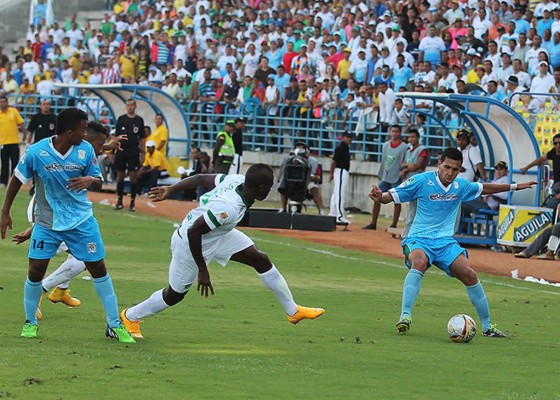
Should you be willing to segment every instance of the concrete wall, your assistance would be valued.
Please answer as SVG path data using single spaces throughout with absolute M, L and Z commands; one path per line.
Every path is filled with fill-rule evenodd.
M 4 47 L 6 54 L 11 55 L 12 48 L 7 47 L 8 44 L 15 43 L 26 36 L 28 26 L 30 2 L 29 0 L 0 0 L 0 46 Z M 78 13 L 78 22 L 83 23 L 79 16 L 79 11 L 94 11 L 103 10 L 105 5 L 105 0 L 53 0 L 53 7 L 56 20 L 63 22 L 74 12 Z

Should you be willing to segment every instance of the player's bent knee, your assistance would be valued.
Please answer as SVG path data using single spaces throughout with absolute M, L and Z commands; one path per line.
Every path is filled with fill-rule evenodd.
M 272 264 L 268 256 L 265 252 L 258 250 L 258 256 L 256 259 L 255 265 L 252 266 L 258 271 L 256 272 L 263 273 L 269 271 L 272 266 Z
M 167 287 L 163 292 L 163 299 L 166 304 L 170 306 L 172 306 L 182 301 L 188 292 L 188 291 L 181 293 L 174 291 L 171 287 Z
M 107 275 L 107 272 L 105 264 L 103 259 L 95 262 L 86 262 L 84 263 L 89 273 L 91 274 L 92 278 L 99 278 L 103 277 Z

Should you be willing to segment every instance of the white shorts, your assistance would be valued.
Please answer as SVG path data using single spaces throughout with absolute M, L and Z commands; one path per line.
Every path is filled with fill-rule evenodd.
M 197 278 L 198 274 L 198 267 L 192 255 L 186 238 L 181 238 L 176 229 L 172 236 L 171 245 L 172 258 L 169 269 L 169 285 L 176 293 L 186 293 Z M 213 251 L 207 253 L 203 250 L 205 260 L 208 265 L 213 260 L 225 267 L 230 260 L 231 256 L 255 244 L 249 237 L 237 229 L 233 229 L 222 237 L 216 244 Z

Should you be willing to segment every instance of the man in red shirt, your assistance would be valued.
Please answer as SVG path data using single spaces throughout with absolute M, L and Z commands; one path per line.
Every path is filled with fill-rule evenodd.
M 282 63 L 285 69 L 285 72 L 289 75 L 291 75 L 291 69 L 292 61 L 298 54 L 299 53 L 294 50 L 294 44 L 291 42 L 287 42 L 287 50 L 282 59 Z
M 38 58 L 41 52 L 42 48 L 44 44 L 41 40 L 39 34 L 35 34 L 34 37 L 35 41 L 31 46 L 33 61 L 37 61 Z

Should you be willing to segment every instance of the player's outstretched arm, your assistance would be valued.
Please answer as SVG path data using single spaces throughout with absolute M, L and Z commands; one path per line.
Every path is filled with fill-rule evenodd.
M 529 182 L 525 182 L 517 184 L 503 184 L 487 183 L 483 183 L 483 188 L 482 195 L 488 195 L 493 194 L 510 191 L 516 191 L 523 190 L 531 188 L 538 184 L 534 180 Z
M 199 186 L 203 186 L 212 189 L 216 186 L 215 184 L 216 174 L 198 174 L 187 178 L 186 178 L 171 186 L 165 186 L 150 188 L 149 195 L 153 200 L 155 202 L 162 201 L 170 197 L 174 193 L 185 190 L 195 189 Z
M 20 189 L 21 189 L 22 183 L 19 179 L 14 176 L 13 175 L 9 182 L 1 213 L 0 224 L 0 231 L 1 239 L 5 241 L 6 233 L 8 229 L 12 230 L 12 220 L 10 214 L 11 207 L 16 196 Z
M 201 295 L 208 298 L 209 290 L 213 296 L 214 290 L 211 283 L 208 268 L 202 252 L 202 236 L 212 230 L 205 221 L 203 216 L 200 216 L 188 230 L 187 234 L 188 238 L 189 246 L 192 255 L 197 265 L 199 271 L 198 274 L 198 282 L 197 291 L 200 291 Z
M 388 192 L 383 193 L 379 187 L 375 185 L 372 185 L 372 188 L 369 194 L 369 198 L 373 200 L 373 201 L 380 202 L 383 204 L 387 204 L 393 201 L 393 199 L 392 195 Z

